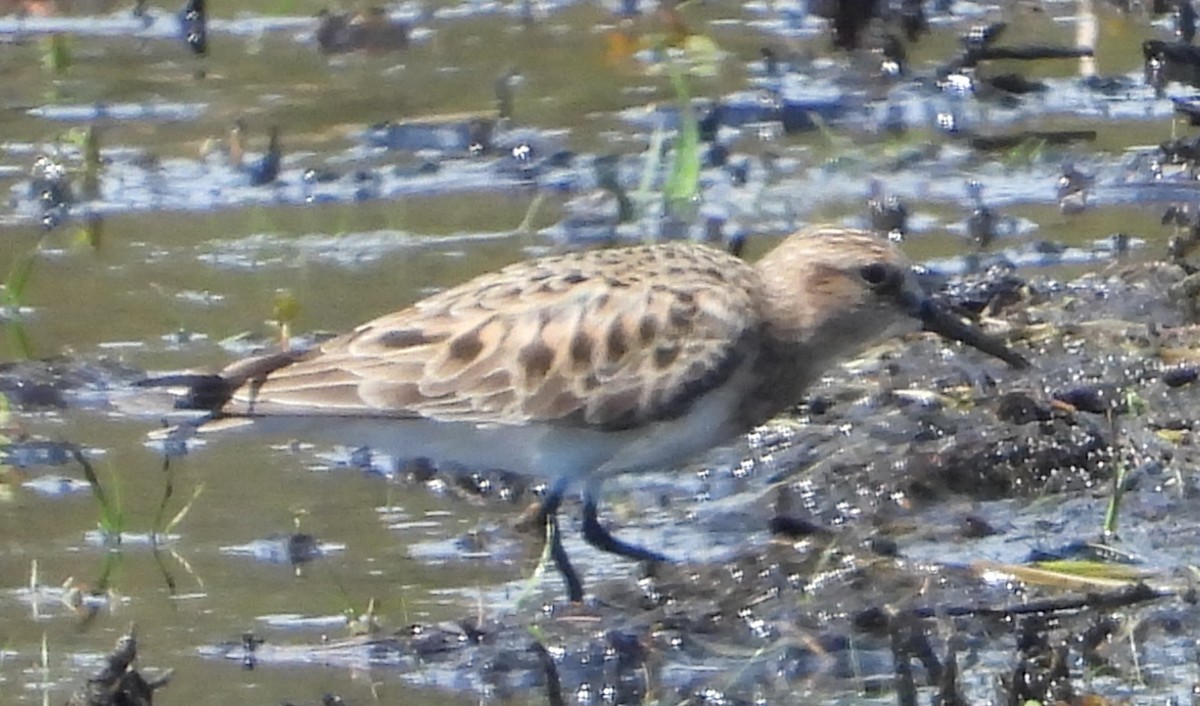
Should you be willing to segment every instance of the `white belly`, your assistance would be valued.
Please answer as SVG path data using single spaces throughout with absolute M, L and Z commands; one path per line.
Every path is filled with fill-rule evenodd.
M 746 430 L 737 427 L 733 416 L 743 393 L 739 384 L 727 384 L 697 400 L 684 416 L 631 429 L 614 431 L 548 424 L 503 425 L 411 419 L 320 416 L 298 417 L 282 416 L 258 418 L 243 427 L 255 432 L 358 447 L 365 446 L 400 460 L 426 458 L 438 464 L 451 463 L 479 470 L 501 469 L 551 479 L 563 476 L 574 478 L 596 474 L 602 476 L 647 470 L 666 470 L 703 451 L 724 442 Z M 201 426 L 201 433 L 227 428 L 228 424 L 218 423 L 211 427 Z

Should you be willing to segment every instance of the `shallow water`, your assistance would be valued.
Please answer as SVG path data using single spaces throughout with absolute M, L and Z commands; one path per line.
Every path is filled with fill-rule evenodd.
M 81 445 L 119 501 L 129 535 L 118 549 L 94 540 L 99 509 L 86 488 L 45 479 L 83 476 L 66 457 L 12 469 L 0 489 L 0 692 L 5 703 L 62 702 L 130 622 L 141 633 L 141 669 L 175 669 L 161 703 L 315 703 L 327 692 L 351 702 L 472 703 L 497 691 L 462 672 L 424 666 L 323 665 L 311 655 L 251 669 L 211 652 L 249 632 L 275 645 L 347 636 L 339 616 L 374 602 L 387 627 L 518 614 L 517 624 L 562 595 L 557 576 L 529 582 L 537 557 L 530 538 L 507 529 L 530 495 L 509 503 L 436 482 L 414 483 L 381 459 L 368 464 L 344 451 L 234 438 L 207 443 L 169 462 L 145 438 L 159 420 L 109 407 L 143 371 L 216 367 L 278 338 L 268 319 L 281 289 L 297 301 L 296 333 L 337 331 L 508 262 L 563 246 L 565 202 L 595 185 L 591 157 L 616 152 L 625 182 L 637 184 L 656 125 L 678 119 L 669 83 L 636 56 L 614 55 L 615 3 L 534 3 L 534 20 L 525 24 L 518 3 L 394 3 L 388 11 L 416 26 L 408 51 L 320 54 L 314 40 L 316 3 L 260 3 L 215 8 L 207 57 L 193 57 L 178 38 L 173 8 L 152 7 L 146 22 L 122 6 L 49 17 L 0 17 L 0 193 L 0 277 L 36 249 L 28 287 L 0 321 L 19 320 L 27 345 L 11 345 L 0 360 L 65 358 L 95 373 L 95 381 L 65 383 L 66 408 L 27 406 L 12 413 L 8 434 Z M 722 131 L 736 160 L 750 160 L 747 185 L 732 185 L 727 169 L 704 170 L 704 197 L 752 235 L 747 251 L 754 257 L 774 237 L 813 220 L 865 223 L 868 180 L 877 176 L 912 212 L 908 252 L 948 272 L 965 270 L 966 181 L 979 179 L 986 203 L 1003 215 L 994 246 L 1012 261 L 1066 275 L 1104 267 L 1114 258 L 1094 244 L 1118 232 L 1132 236 L 1135 257 L 1159 257 L 1172 230 L 1159 222 L 1168 204 L 1194 199 L 1195 182 L 1169 169 L 1157 180 L 1149 168 L 1158 143 L 1188 129 L 1173 123 L 1171 97 L 1192 91 L 1175 83 L 1160 97 L 1142 82 L 1140 40 L 1170 33 L 1165 22 L 1100 6 L 1096 67 L 1119 86 L 1108 94 L 1083 87 L 1078 60 L 1041 61 L 1030 71 L 1050 88 L 1016 107 L 924 89 L 970 23 L 999 15 L 994 9 L 962 2 L 911 50 L 913 81 L 864 78 L 876 56 L 831 54 L 823 19 L 797 19 L 793 3 L 708 3 L 685 12 L 686 21 L 730 52 L 716 78 L 693 79 L 697 97 L 738 99 L 761 84 L 756 51 L 766 44 L 797 55 L 803 73 L 840 98 L 831 128 L 784 135 L 776 121 L 753 121 Z M 767 532 L 715 498 L 700 464 L 678 479 L 666 475 L 614 488 L 607 513 L 627 537 L 693 560 L 727 558 L 741 543 L 764 543 Z M 367 130 L 377 123 L 492 109 L 493 84 L 508 67 L 519 68 L 512 139 L 545 155 L 564 149 L 577 154 L 568 166 L 539 162 L 533 185 L 526 165 L 501 149 L 484 157 L 391 150 L 372 145 Z M 961 134 L 939 133 L 930 119 L 938 110 L 960 111 L 965 126 L 991 134 L 1027 129 L 1095 129 L 1095 141 L 988 153 L 971 149 Z M 250 164 L 265 148 L 268 125 L 280 125 L 285 152 L 279 183 L 259 187 L 205 141 L 223 139 L 236 118 L 246 121 Z M 43 154 L 68 167 L 76 199 L 47 231 L 42 207 L 30 192 L 30 169 Z M 1009 7 L 1010 31 L 1028 41 L 1069 42 L 1074 4 L 1047 2 L 1044 13 Z M 632 581 L 635 567 L 594 553 L 568 528 L 568 548 L 590 584 L 616 576 Z M 1062 214 L 1054 190 L 1064 161 L 1095 177 L 1086 212 Z M 96 124 L 103 166 L 95 194 L 86 195 L 80 146 L 66 132 Z M 320 555 L 296 569 L 277 540 L 299 530 L 318 540 Z M 57 586 L 98 587 L 94 616 L 64 607 Z M 189 511 L 156 554 L 144 537 L 194 495 Z M 43 66 L 49 32 L 67 36 L 71 63 L 58 73 Z M 885 94 L 911 127 L 895 140 L 879 134 Z M 633 239 L 659 228 L 652 218 L 619 227 L 618 239 Z M 636 32 L 662 31 L 649 12 L 632 23 Z M 1056 256 L 1032 245 L 1043 241 L 1077 248 Z M 667 682 L 684 683 L 706 668 L 692 664 Z M 698 536 L 693 524 L 709 520 L 730 527 Z M 525 689 L 514 700 L 542 702 L 541 689 Z M 530 232 L 515 232 L 537 199 Z M 761 166 L 763 153 L 775 154 L 776 174 Z M 280 616 L 314 618 L 299 628 Z M 718 453 L 713 468 L 737 464 Z M 1026 70 L 1012 61 L 989 70 Z M 28 591 L 34 563 L 40 588 Z

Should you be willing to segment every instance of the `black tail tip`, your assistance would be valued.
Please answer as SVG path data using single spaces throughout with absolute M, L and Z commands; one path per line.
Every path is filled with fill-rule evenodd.
M 175 408 L 185 410 L 217 410 L 227 402 L 232 394 L 233 388 L 229 381 L 217 374 L 176 374 L 157 377 L 147 378 L 134 382 L 134 387 L 145 388 L 156 388 L 173 387 L 186 388 L 185 392 L 175 399 Z

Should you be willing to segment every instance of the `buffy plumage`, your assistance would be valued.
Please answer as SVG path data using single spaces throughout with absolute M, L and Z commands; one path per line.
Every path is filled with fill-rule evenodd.
M 598 548 L 640 560 L 663 560 L 660 554 L 621 542 L 604 530 L 596 517 L 600 482 L 614 474 L 669 468 L 699 452 L 734 438 L 798 402 L 806 389 L 829 365 L 877 340 L 925 328 L 1022 367 L 1026 360 L 942 307 L 921 289 L 907 260 L 895 246 L 864 231 L 817 226 L 792 235 L 754 265 L 699 243 L 672 243 L 575 253 L 518 263 L 434 295 L 396 313 L 385 315 L 308 351 L 270 354 L 235 363 L 217 375 L 178 375 L 146 381 L 149 385 L 184 384 L 190 389 L 179 406 L 211 410 L 199 433 L 234 427 L 368 446 L 394 455 L 529 473 L 554 480 L 541 509 L 544 520 L 553 522 L 564 492 L 576 481 L 584 483 L 583 536 Z M 558 541 L 552 549 L 572 600 L 581 600 L 584 590 Z

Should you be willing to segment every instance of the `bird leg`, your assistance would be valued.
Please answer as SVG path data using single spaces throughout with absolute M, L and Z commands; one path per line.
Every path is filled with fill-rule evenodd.
M 583 588 L 581 580 L 571 563 L 562 542 L 557 517 L 563 494 L 566 489 L 567 483 L 557 482 L 550 490 L 544 499 L 538 511 L 538 526 L 544 527 L 549 544 L 549 552 L 567 587 L 568 599 L 574 603 L 583 602 Z
M 601 550 L 639 561 L 664 562 L 670 560 L 663 554 L 627 543 L 612 536 L 599 522 L 597 497 L 598 483 L 589 482 L 584 492 L 583 517 L 583 534 L 586 541 L 593 546 Z

